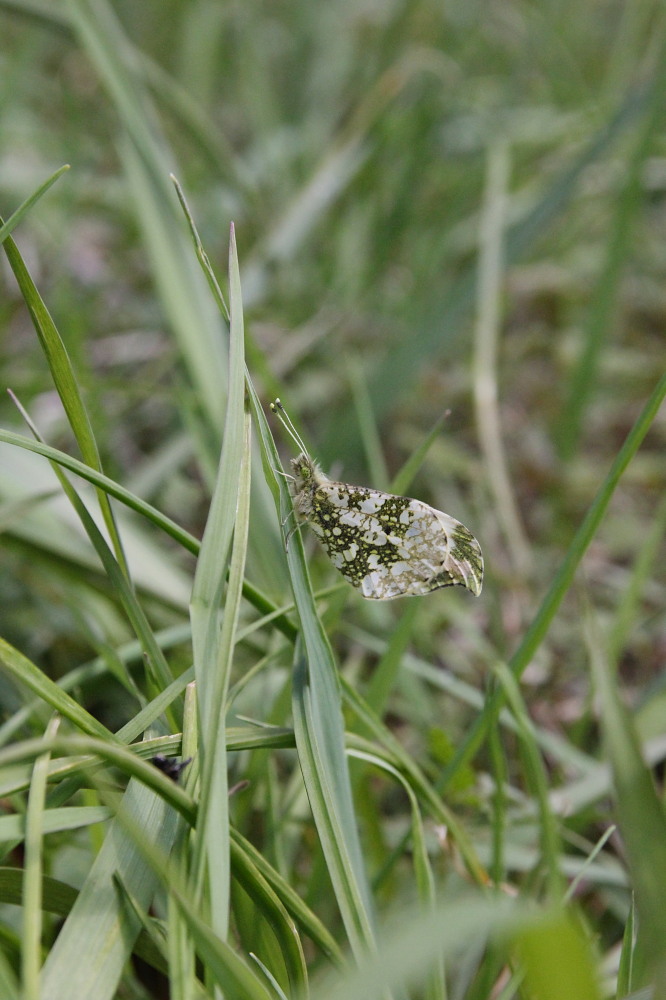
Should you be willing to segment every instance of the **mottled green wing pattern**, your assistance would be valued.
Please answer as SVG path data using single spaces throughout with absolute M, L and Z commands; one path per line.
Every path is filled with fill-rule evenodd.
M 483 558 L 478 542 L 465 526 L 450 516 L 417 500 L 329 480 L 304 453 L 291 463 L 295 474 L 292 489 L 297 514 L 308 521 L 325 546 L 333 563 L 343 576 L 367 598 L 381 600 L 410 595 L 422 595 L 445 586 L 462 585 L 476 595 L 480 594 L 483 578 Z

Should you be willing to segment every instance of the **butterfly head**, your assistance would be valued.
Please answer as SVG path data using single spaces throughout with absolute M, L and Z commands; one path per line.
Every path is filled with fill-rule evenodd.
M 309 491 L 314 490 L 324 477 L 317 463 L 312 460 L 305 452 L 301 452 L 297 457 L 291 460 L 291 465 L 294 477 L 294 490 L 296 494 L 302 491 Z

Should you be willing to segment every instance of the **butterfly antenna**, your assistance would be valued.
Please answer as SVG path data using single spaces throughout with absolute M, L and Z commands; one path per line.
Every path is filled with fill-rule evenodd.
M 309 452 L 300 436 L 296 430 L 287 412 L 279 398 L 270 404 L 271 411 L 275 413 L 285 429 L 297 446 L 300 451 L 307 456 Z

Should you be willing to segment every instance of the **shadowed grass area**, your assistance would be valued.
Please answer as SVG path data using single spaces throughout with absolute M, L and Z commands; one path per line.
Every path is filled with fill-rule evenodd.
M 0 996 L 11 998 L 163 997 L 181 997 L 524 999 L 659 996 L 666 990 L 664 815 L 659 783 L 664 761 L 664 407 L 664 14 L 661 4 L 435 4 L 229 4 L 76 0 L 52 6 L 0 0 L 4 100 L 0 106 L 1 369 L 0 432 L 0 936 Z M 294 453 L 268 406 L 281 396 L 311 453 L 333 478 L 419 498 L 467 524 L 482 545 L 487 573 L 479 599 L 454 586 L 417 598 L 367 602 L 339 577 L 307 526 L 296 530 L 285 472 Z M 173 782 L 163 759 L 187 761 Z

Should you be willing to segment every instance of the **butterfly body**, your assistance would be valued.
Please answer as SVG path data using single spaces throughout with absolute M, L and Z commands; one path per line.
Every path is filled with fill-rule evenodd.
M 297 517 L 309 523 L 324 545 L 334 565 L 366 598 L 382 600 L 411 595 L 422 595 L 445 586 L 463 585 L 477 596 L 481 591 L 483 576 L 483 558 L 479 544 L 466 527 L 450 516 L 418 500 L 330 480 L 307 454 L 303 452 L 291 462 L 293 477 L 290 487 Z

